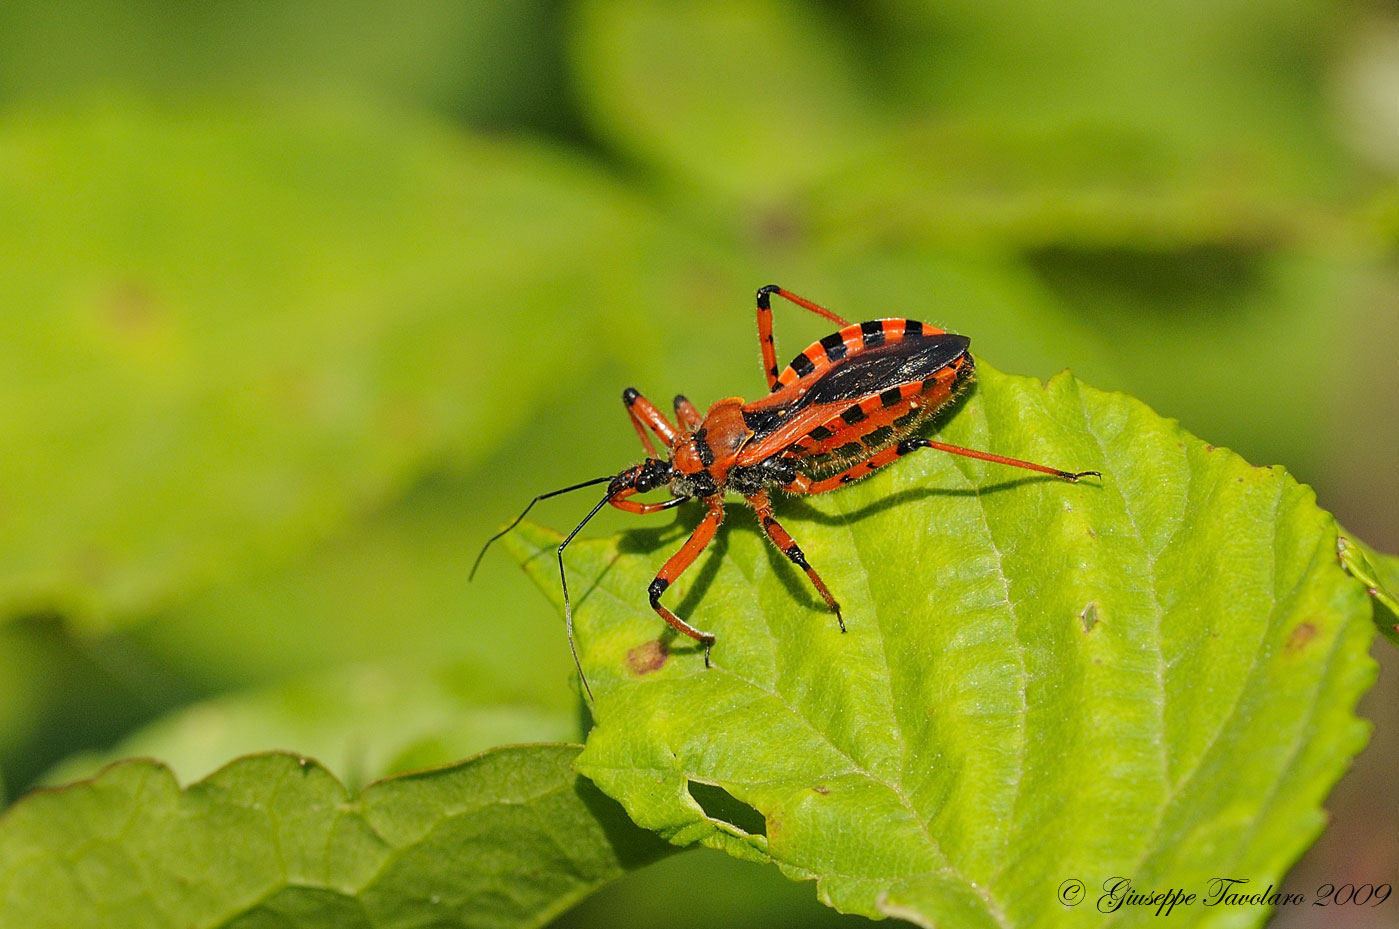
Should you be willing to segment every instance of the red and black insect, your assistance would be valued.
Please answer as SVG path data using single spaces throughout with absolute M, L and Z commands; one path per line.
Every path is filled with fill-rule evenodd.
M 819 494 L 847 485 L 915 450 L 929 448 L 1035 471 L 1073 482 L 1098 471 L 1074 472 L 913 436 L 915 429 L 970 384 L 975 370 L 967 338 L 910 319 L 879 319 L 853 325 L 825 308 L 772 284 L 757 290 L 757 325 L 770 394 L 750 404 L 735 396 L 715 402 L 703 417 L 685 396 L 674 397 L 677 426 L 634 388 L 627 388 L 621 397 L 649 457 L 618 474 L 590 480 L 535 497 L 515 521 L 487 542 L 472 568 L 472 576 L 490 544 L 515 527 L 539 500 L 606 482 L 606 493 L 557 548 L 569 643 L 582 681 L 591 698 L 575 646 L 563 551 L 588 521 L 607 505 L 638 514 L 658 512 L 698 497 L 708 510 L 683 547 L 666 562 L 648 588 L 651 607 L 674 629 L 704 645 L 706 667 L 716 637 L 687 623 L 659 601 L 666 590 L 709 544 L 724 517 L 724 494 L 742 494 L 775 546 L 809 577 L 845 632 L 840 605 L 798 546 L 775 518 L 769 491 L 775 488 L 790 494 Z M 777 368 L 770 302 L 774 293 L 842 327 L 806 348 L 784 369 Z M 672 498 L 657 503 L 632 500 L 635 495 L 662 488 L 668 489 Z

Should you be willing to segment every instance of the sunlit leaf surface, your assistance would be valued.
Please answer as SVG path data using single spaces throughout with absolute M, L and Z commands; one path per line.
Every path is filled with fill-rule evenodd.
M 678 843 L 704 842 L 743 857 L 775 860 L 790 876 L 818 880 L 820 897 L 843 911 L 897 915 L 939 927 L 1077 924 L 1054 894 L 1072 876 L 1092 887 L 1126 873 L 1141 887 L 1198 886 L 1219 872 L 1274 883 L 1325 823 L 1320 801 L 1366 738 L 1352 707 L 1375 673 L 1365 651 L 1373 633 L 1366 590 L 1337 563 L 1335 521 L 1282 469 L 1253 467 L 1225 449 L 1208 446 L 1134 400 L 1061 376 L 1044 385 L 983 367 L 978 391 L 941 431 L 952 442 L 1076 469 L 1100 469 L 1104 479 L 1071 484 L 925 452 L 849 489 L 778 508 L 779 516 L 843 603 L 850 633 L 843 635 L 806 583 L 737 506 L 713 551 L 665 597 L 683 617 L 718 634 L 710 670 L 689 642 L 666 636 L 644 593 L 665 555 L 679 546 L 683 525 L 582 542 L 568 550 L 580 651 L 596 697 L 594 729 L 578 766 L 641 823 Z M 556 535 L 533 527 L 512 544 L 541 586 L 557 598 Z M 1123 911 L 1119 923 L 1143 922 L 1152 914 Z

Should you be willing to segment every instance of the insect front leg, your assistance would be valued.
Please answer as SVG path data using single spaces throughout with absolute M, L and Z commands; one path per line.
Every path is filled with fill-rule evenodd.
M 689 567 L 712 540 L 724 516 L 721 496 L 706 498 L 708 511 L 682 548 L 667 561 L 649 587 L 648 592 L 651 606 L 663 620 L 679 632 L 704 645 L 706 668 L 710 665 L 710 651 L 715 641 L 714 634 L 697 629 L 678 617 L 659 602 L 660 597 L 675 579 Z
M 634 388 L 629 387 L 623 391 L 622 400 L 645 449 L 650 457 L 657 457 L 657 451 L 647 431 L 648 427 L 656 434 L 667 449 L 673 447 L 676 436 L 676 430 L 656 407 Z
M 674 404 L 677 420 L 682 427 L 692 430 L 697 429 L 702 423 L 702 416 L 694 405 L 683 395 L 677 395 L 674 399 Z
M 840 606 L 815 569 L 811 567 L 801 549 L 774 517 L 770 500 L 766 492 L 762 491 L 746 498 L 754 510 L 765 532 L 778 549 L 796 565 L 804 571 L 836 617 L 842 634 L 846 631 Z
M 660 502 L 645 502 L 628 499 L 638 493 L 637 489 L 633 487 L 624 489 L 610 498 L 608 502 L 611 506 L 624 511 L 640 515 L 645 515 L 673 508 L 685 502 L 689 498 L 675 497 Z

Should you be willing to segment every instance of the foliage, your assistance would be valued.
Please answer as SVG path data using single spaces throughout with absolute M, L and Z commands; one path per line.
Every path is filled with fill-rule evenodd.
M 602 883 L 667 853 L 665 844 L 629 823 L 619 807 L 571 770 L 576 745 L 539 745 L 495 750 L 456 766 L 379 781 L 356 797 L 313 760 L 282 754 L 246 756 L 182 791 L 167 768 L 144 760 L 113 765 L 93 780 L 29 798 L 8 813 L 0 840 L 0 926 L 8 927 L 214 926 L 247 928 L 267 926 L 365 927 L 378 925 L 539 926 Z
M 1285 0 L 1129 5 L 706 0 L 662 7 L 625 0 L 393 5 L 374 0 L 229 7 L 89 0 L 78 8 L 20 0 L 0 7 L 0 415 L 0 779 L 7 802 L 130 753 L 152 753 L 186 784 L 242 754 L 280 747 L 307 756 L 308 799 L 352 806 L 402 789 L 362 783 L 515 740 L 577 738 L 579 717 L 557 615 L 492 554 L 470 587 L 463 573 L 482 541 L 537 493 L 621 468 L 636 454 L 616 395 L 629 384 L 662 401 L 680 389 L 699 402 L 762 391 L 750 319 L 753 287 L 776 280 L 855 318 L 910 315 L 971 336 L 978 360 L 1044 378 L 1061 369 L 1138 398 L 1254 462 L 1282 462 L 1365 539 L 1393 548 L 1399 420 L 1392 396 L 1395 170 L 1383 11 Z M 981 880 L 985 860 L 1030 837 L 983 886 L 1012 921 L 1040 906 L 1047 858 L 1091 869 L 1137 852 L 1164 875 L 1182 848 L 1206 861 L 1227 843 L 1256 873 L 1277 876 L 1316 832 L 1322 795 L 1359 743 L 1351 706 L 1370 672 L 1360 653 L 1368 588 L 1379 630 L 1394 633 L 1399 561 L 1346 537 L 1347 582 L 1323 551 L 1335 527 L 1291 478 L 1203 447 L 1134 402 L 1056 379 L 1047 392 L 985 369 L 981 392 L 944 426 L 948 435 L 1101 463 L 1109 478 L 1072 487 L 998 476 L 978 465 L 915 458 L 847 493 L 779 509 L 856 613 L 841 638 L 797 574 L 739 517 L 669 600 L 723 633 L 713 674 L 674 641 L 663 669 L 638 682 L 616 668 L 658 634 L 643 585 L 689 524 L 652 529 L 603 513 L 569 557 L 585 590 L 579 638 L 602 694 L 584 767 L 670 837 L 777 863 L 849 910 L 917 915 L 972 894 L 927 895 L 913 876 L 948 866 Z M 775 867 L 736 873 L 696 853 L 585 918 L 638 925 L 821 925 L 835 914 L 783 891 Z M 740 749 L 704 739 L 736 704 L 729 675 L 740 655 L 791 707 L 724 726 L 761 748 L 801 714 L 821 723 L 801 737 L 835 743 L 864 768 L 799 809 Z M 885 846 L 855 855 L 869 884 L 830 873 L 839 850 L 800 840 L 848 795 L 901 789 L 929 829 L 895 862 Z M 113 812 L 88 784 L 21 801 L 0 819 L 0 843 L 95 881 L 116 858 L 61 857 L 42 821 L 93 827 Z M 266 794 L 280 759 L 255 756 L 179 792 L 165 767 L 111 768 L 97 783 L 150 788 L 165 810 L 204 814 L 223 784 Z M 894 720 L 912 759 L 937 751 L 925 783 L 878 760 L 878 734 Z M 455 777 L 479 777 L 480 798 L 509 796 L 513 766 L 470 763 L 475 774 L 423 774 L 425 795 Z M 882 681 L 943 711 L 919 722 L 862 698 Z M 341 913 L 341 896 L 281 892 L 284 923 Z M 1108 785 L 1127 782 L 1129 801 L 1162 828 L 1109 830 Z M 658 765 L 667 794 L 645 798 L 616 756 L 634 749 Z M 776 323 L 784 355 L 824 331 L 786 309 Z M 1346 783 L 1386 787 L 1394 763 L 1368 752 Z M 1156 552 L 1149 529 L 1227 502 L 1228 520 L 1197 515 Z M 1088 420 L 1131 423 L 1114 452 L 1081 434 Z M 913 594 L 927 580 L 940 608 L 963 621 L 900 625 L 930 609 Z M 541 524 L 572 526 L 571 497 L 535 509 Z M 1273 605 L 1262 567 L 1304 580 Z M 1331 828 L 1351 837 L 1384 827 L 1342 813 Z M 1009 802 L 1005 780 L 1018 758 L 1033 762 Z M 1297 775 L 1283 780 L 1277 753 L 1296 745 Z M 525 554 L 556 538 L 531 528 Z M 554 591 L 548 558 L 529 568 Z M 747 896 L 710 911 L 738 883 Z
M 1338 564 L 1335 520 L 1316 507 L 1314 495 L 1278 468 L 1260 468 L 1198 440 L 1137 402 L 1060 377 L 1045 385 L 983 368 L 980 389 L 944 430 L 947 441 L 1104 473 L 1103 481 L 1070 485 L 931 454 L 801 507 L 785 523 L 843 602 L 849 634 L 843 636 L 798 573 L 737 512 L 722 551 L 673 594 L 682 615 L 719 636 L 709 671 L 694 648 L 665 634 L 643 593 L 674 533 L 637 533 L 570 546 L 581 655 L 596 696 L 595 726 L 577 768 L 625 806 L 634 820 L 678 843 L 702 842 L 741 857 L 775 861 L 791 877 L 817 880 L 821 898 L 842 910 L 942 926 L 1070 925 L 1055 888 L 1073 876 L 1093 887 L 1124 873 L 1142 887 L 1202 887 L 1219 872 L 1273 884 L 1325 823 L 1319 802 L 1366 738 L 1352 708 L 1375 674 L 1366 650 L 1374 632 L 1365 587 Z M 558 597 L 553 535 L 538 529 L 516 545 L 541 587 Z M 739 817 L 705 803 L 705 784 L 738 801 Z

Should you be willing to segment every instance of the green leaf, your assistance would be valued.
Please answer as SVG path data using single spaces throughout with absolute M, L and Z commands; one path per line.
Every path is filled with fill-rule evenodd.
M 152 720 L 160 711 L 193 699 L 188 686 L 134 648 L 130 642 L 117 636 L 96 641 L 80 635 L 56 617 L 39 617 L 0 625 L 0 772 L 16 795 L 33 785 L 46 769 L 72 753 L 98 746 L 108 746 L 123 734 Z
M 1365 586 L 1375 605 L 1374 618 L 1378 631 L 1393 643 L 1399 644 L 1399 585 L 1399 557 L 1380 553 L 1351 536 L 1341 535 L 1338 539 L 1338 551 L 1341 562 L 1347 571 Z
M 882 0 L 874 6 L 881 41 L 877 62 L 911 98 L 945 119 L 1003 126 L 1124 129 L 1154 138 L 1162 160 L 1214 162 L 1246 179 L 1256 169 L 1278 174 L 1292 184 L 1336 189 L 1349 172 L 1327 112 L 1327 68 L 1338 56 L 1338 46 L 1329 39 L 1338 23 L 1336 9 L 1306 2 L 1251 0 L 1220 5 L 1171 0 L 1149 6 L 1104 4 L 1095 0 L 1054 0 L 1029 8 L 1012 0 L 978 0 L 931 4 L 910 0 Z
M 1374 238 L 1325 201 L 1301 196 L 1263 170 L 1222 169 L 1219 162 L 1177 164 L 1156 139 L 1090 124 L 1054 131 L 1021 126 L 992 128 L 936 122 L 916 123 L 889 139 L 865 163 L 825 180 L 803 216 L 839 290 L 824 301 L 837 306 L 920 306 L 879 312 L 923 318 L 975 337 L 974 349 L 1020 371 L 1048 376 L 1071 360 L 1074 371 L 1100 385 L 1124 390 L 1179 418 L 1198 434 L 1228 436 L 1232 447 L 1255 459 L 1284 461 L 1299 475 L 1325 474 L 1329 391 L 1296 389 L 1293 365 L 1298 357 L 1356 356 L 1352 344 L 1374 329 L 1363 302 L 1347 296 L 1374 272 L 1364 250 L 1341 247 L 1342 237 Z M 1278 396 L 1289 396 L 1288 416 L 1272 415 Z
M 198 780 L 238 756 L 276 748 L 316 758 L 352 789 L 373 780 L 409 770 L 447 764 L 502 744 L 567 740 L 577 733 L 577 714 L 539 706 L 528 692 L 468 663 L 430 668 L 416 662 L 339 668 L 302 679 L 204 701 L 156 721 L 105 752 L 70 758 L 44 779 L 50 783 L 62 783 L 90 776 L 116 759 L 135 757 L 159 758 L 183 783 Z
M 8 241 L 0 256 L 0 419 L 7 423 L 7 454 L 0 458 L 0 616 L 52 611 L 100 625 L 132 617 L 251 567 L 275 564 L 327 537 L 345 521 L 403 490 L 430 463 L 475 461 L 520 424 L 504 395 L 527 407 L 584 334 L 596 331 L 629 285 L 599 278 L 595 268 L 623 253 L 643 257 L 657 233 L 648 214 L 601 174 L 526 142 L 476 139 L 434 124 L 326 102 L 313 108 L 173 110 L 118 103 L 75 110 L 10 112 L 0 125 L 0 219 Z M 540 312 L 565 300 L 570 310 L 539 325 Z
M 775 861 L 790 877 L 817 880 L 819 897 L 839 909 L 947 927 L 1072 924 L 1055 890 L 1070 877 L 1096 888 L 1113 875 L 1130 875 L 1137 887 L 1198 886 L 1221 873 L 1274 882 L 1325 825 L 1320 801 L 1367 737 L 1352 708 L 1376 673 L 1366 650 L 1373 633 L 1366 593 L 1337 563 L 1335 521 L 1281 468 L 1253 467 L 1227 450 L 1207 445 L 1133 399 L 1095 390 L 1064 374 L 1047 383 L 1004 375 L 982 364 L 978 389 L 940 431 L 946 441 L 1073 469 L 1099 468 L 1104 479 L 1068 484 L 950 455 L 919 454 L 837 494 L 780 504 L 777 515 L 842 602 L 849 633 L 843 636 L 804 578 L 771 546 L 741 507 L 713 548 L 664 597 L 680 616 L 718 635 L 710 670 L 690 641 L 671 638 L 647 604 L 646 586 L 690 522 L 574 544 L 567 552 L 580 653 L 595 694 L 595 721 L 578 768 L 623 804 L 636 822 L 680 844 L 702 842 L 741 857 Z M 511 544 L 540 586 L 558 598 L 553 533 L 531 527 Z M 1143 923 L 1150 914 L 1123 913 L 1121 922 Z
M 384 780 L 353 796 L 315 761 L 272 753 L 242 759 L 182 791 L 168 768 L 148 762 L 119 763 L 92 781 L 26 797 L 0 819 L 0 926 L 4 929 L 81 929 L 85 927 L 360 927 L 398 925 L 529 927 L 543 924 L 596 888 L 667 853 L 665 844 L 632 825 L 620 808 L 572 771 L 577 745 L 535 745 L 494 750 L 457 766 Z

